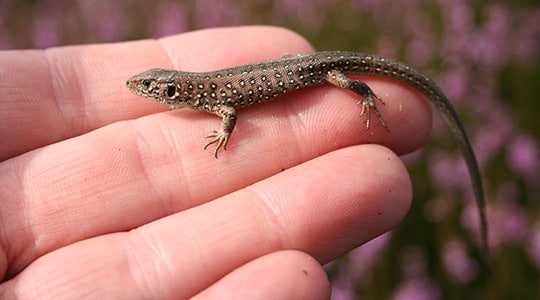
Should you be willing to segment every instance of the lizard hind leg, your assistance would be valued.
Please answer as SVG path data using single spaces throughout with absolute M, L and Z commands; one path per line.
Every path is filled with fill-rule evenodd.
M 367 112 L 366 128 L 370 128 L 370 113 L 372 109 L 380 121 L 384 128 L 388 131 L 390 131 L 375 102 L 378 101 L 385 106 L 385 103 L 379 96 L 374 93 L 368 85 L 361 81 L 357 80 L 350 80 L 348 88 L 361 96 L 361 99 L 357 103 L 357 105 L 361 105 L 362 107 L 360 115 L 362 115 Z
M 357 105 L 361 105 L 362 107 L 360 115 L 362 116 L 367 112 L 366 128 L 370 127 L 371 110 L 373 110 L 385 129 L 388 131 L 390 131 L 376 104 L 376 100 L 377 101 L 384 105 L 384 101 L 372 91 L 370 87 L 365 83 L 363 81 L 350 79 L 346 75 L 341 72 L 336 70 L 328 72 L 326 77 L 326 81 L 330 83 L 339 87 L 348 89 L 358 94 L 361 98 L 357 103 Z

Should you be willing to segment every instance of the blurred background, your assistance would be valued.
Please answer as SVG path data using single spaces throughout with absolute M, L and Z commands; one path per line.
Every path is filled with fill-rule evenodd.
M 0 49 L 35 49 L 77 44 L 113 42 L 159 37 L 211 27 L 256 24 L 278 25 L 292 29 L 305 36 L 319 50 L 348 50 L 381 54 L 402 60 L 430 74 L 443 88 L 463 118 L 480 161 L 487 195 L 490 230 L 491 276 L 482 266 L 479 250 L 476 210 L 465 165 L 446 126 L 435 116 L 433 137 L 425 148 L 404 157 L 412 176 L 414 191 L 413 206 L 405 221 L 394 230 L 362 246 L 340 259 L 325 266 L 333 284 L 333 299 L 540 299 L 540 221 L 538 208 L 540 199 L 540 124 L 538 115 L 540 111 L 540 3 L 536 0 L 404 0 L 400 1 L 384 0 L 189 0 L 183 1 L 161 0 L 154 1 L 136 0 L 113 1 L 99 0 L 72 1 L 52 0 L 0 0 Z

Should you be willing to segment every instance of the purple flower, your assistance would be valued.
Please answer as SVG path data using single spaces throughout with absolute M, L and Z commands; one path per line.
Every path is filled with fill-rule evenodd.
M 462 188 L 469 189 L 470 181 L 466 166 L 460 157 L 455 153 L 448 154 L 441 152 L 437 152 L 430 157 L 429 170 L 436 186 L 441 189 L 460 189 Z
M 454 104 L 461 100 L 460 104 L 466 99 L 470 90 L 470 86 L 471 76 L 470 71 L 467 66 L 461 65 L 455 65 L 457 66 L 451 69 L 446 72 L 441 76 L 439 81 L 442 88 L 445 92 L 448 98 L 453 100 Z
M 363 274 L 374 266 L 377 262 L 377 260 L 382 252 L 386 247 L 390 239 L 391 233 L 386 233 L 374 239 L 357 248 L 349 253 L 350 265 L 350 269 L 351 277 L 355 279 L 360 278 Z
M 349 277 L 340 274 L 340 276 L 333 282 L 332 287 L 331 296 L 331 300 L 351 300 L 356 299 L 354 288 Z
M 36 14 L 31 22 L 32 42 L 35 47 L 40 48 L 46 48 L 54 46 L 61 44 L 61 28 L 62 28 L 60 16 L 56 16 L 57 11 L 44 12 L 40 10 L 36 9 Z
M 509 48 L 507 44 L 510 39 L 508 36 L 509 35 L 508 28 L 510 28 L 510 20 L 511 20 L 509 11 L 498 6 L 494 5 L 488 9 L 488 16 L 486 21 L 481 29 L 476 31 L 469 44 L 471 56 L 472 60 L 485 67 L 492 69 L 498 69 L 507 63 L 509 55 Z
M 540 54 L 540 9 L 520 12 L 516 18 L 517 19 L 521 20 L 515 36 L 516 36 L 514 44 L 515 58 L 519 60 L 522 63 L 528 63 L 528 60 L 535 60 L 539 58 Z
M 202 28 L 229 25 L 240 23 L 243 18 L 242 13 L 244 9 L 239 8 L 240 3 L 234 1 L 224 0 L 219 1 L 205 0 L 197 0 L 195 3 L 195 10 L 197 25 L 198 28 Z
M 462 242 L 458 241 L 453 241 L 445 245 L 443 256 L 444 254 L 444 263 L 449 275 L 451 275 L 454 281 L 463 284 L 469 283 L 470 282 L 477 277 L 479 268 L 477 263 L 469 257 L 468 257 L 466 249 Z
M 326 7 L 331 7 L 331 3 L 326 3 L 323 1 L 295 0 L 279 0 L 274 2 L 274 8 L 275 16 L 283 22 L 286 22 L 292 18 L 297 19 L 301 22 L 303 26 L 312 30 L 317 30 L 323 26 L 327 20 L 327 14 L 324 12 Z
M 540 268 L 540 224 L 537 224 L 534 228 L 530 242 L 528 246 L 528 251 L 529 255 L 533 260 L 538 268 Z
M 526 240 L 528 233 L 529 223 L 527 215 L 522 207 L 513 202 L 516 193 L 505 194 L 504 192 L 514 190 L 512 189 L 501 189 L 497 195 L 501 201 L 493 202 L 489 206 L 488 213 L 489 235 L 488 240 L 491 248 L 496 248 L 506 244 L 522 245 Z M 461 219 L 462 225 L 478 235 L 478 218 L 476 208 L 473 203 L 470 203 L 463 212 Z
M 433 281 L 426 278 L 415 278 L 403 282 L 393 296 L 392 299 L 397 300 L 436 300 L 441 298 L 441 292 L 438 286 Z
M 188 13 L 181 4 L 180 2 L 176 3 L 167 3 L 159 6 L 156 14 L 160 16 L 154 25 L 153 36 L 157 37 L 161 37 L 179 33 L 182 32 L 187 31 L 188 27 L 186 15 Z
M 494 157 L 499 154 L 508 146 L 508 142 L 514 134 L 514 126 L 511 118 L 506 110 L 497 108 L 493 106 L 489 116 L 489 121 L 479 127 L 474 137 L 474 142 L 478 157 L 481 163 Z
M 96 26 L 96 40 L 109 42 L 116 41 L 126 36 L 128 28 L 127 23 L 126 16 L 123 12 L 125 8 L 120 6 L 121 2 L 111 1 L 100 1 L 100 12 L 93 15 L 94 19 L 92 21 Z
M 425 255 L 421 249 L 417 248 L 409 248 L 404 256 L 403 271 L 404 277 L 405 279 L 394 293 L 392 299 L 397 300 L 433 300 L 440 299 L 440 289 L 435 282 L 428 278 L 427 269 L 427 265 Z
M 538 145 L 532 137 L 524 134 L 521 134 L 514 138 L 513 140 L 509 145 L 509 149 L 508 164 L 517 174 L 528 179 L 531 184 L 538 184 L 540 177 L 540 153 Z

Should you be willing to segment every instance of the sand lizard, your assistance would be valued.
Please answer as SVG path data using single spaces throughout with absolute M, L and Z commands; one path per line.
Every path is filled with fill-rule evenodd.
M 213 155 L 217 158 L 218 150 L 226 147 L 237 120 L 237 109 L 268 101 L 282 94 L 305 87 L 327 83 L 351 90 L 360 96 L 361 114 L 367 113 L 366 127 L 370 127 L 370 111 L 374 112 L 384 127 L 389 130 L 375 102 L 385 103 L 363 81 L 350 79 L 345 75 L 375 75 L 400 81 L 420 91 L 437 107 L 453 132 L 468 168 L 478 209 L 482 247 L 484 258 L 487 259 L 487 224 L 485 212 L 485 203 L 481 177 L 476 158 L 462 123 L 455 109 L 435 82 L 422 72 L 401 62 L 376 55 L 351 52 L 331 51 L 285 57 L 273 60 L 234 67 L 216 71 L 198 73 L 159 69 L 152 69 L 132 77 L 127 82 L 127 87 L 134 93 L 168 105 L 173 109 L 186 107 L 211 113 L 222 117 L 221 128 L 210 133 L 206 138 L 212 139 L 204 146 L 204 150 L 211 144 L 217 144 Z

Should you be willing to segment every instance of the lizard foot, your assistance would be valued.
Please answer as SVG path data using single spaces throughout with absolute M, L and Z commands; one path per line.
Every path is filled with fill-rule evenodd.
M 214 156 L 217 160 L 218 156 L 218 152 L 222 147 L 224 151 L 226 148 L 227 144 L 230 134 L 227 133 L 220 130 L 220 131 L 213 130 L 209 135 L 205 136 L 205 138 L 211 138 L 212 140 L 205 144 L 204 149 L 205 150 L 211 145 L 215 143 L 217 143 L 217 145 L 214 151 Z
M 367 112 L 366 128 L 370 128 L 370 122 L 371 112 L 372 108 L 377 117 L 388 132 L 390 131 L 380 112 L 377 107 L 375 100 L 378 100 L 381 104 L 385 104 L 383 100 L 378 96 L 371 91 L 369 88 L 366 93 L 362 98 L 362 99 L 357 102 L 357 105 L 361 105 L 362 109 L 361 110 L 360 116 L 363 116 Z

